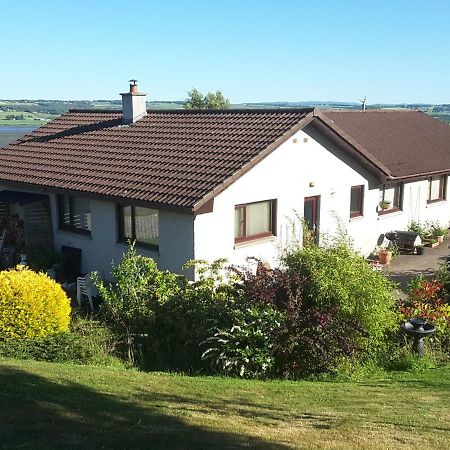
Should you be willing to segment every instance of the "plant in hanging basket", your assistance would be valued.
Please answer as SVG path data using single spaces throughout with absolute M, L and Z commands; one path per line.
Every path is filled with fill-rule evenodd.
M 385 200 L 381 200 L 383 201 L 380 201 L 379 205 L 382 210 L 387 210 L 391 208 L 391 201 Z

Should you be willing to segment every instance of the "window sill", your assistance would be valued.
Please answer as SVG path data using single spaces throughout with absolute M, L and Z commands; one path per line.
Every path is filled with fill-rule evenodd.
M 381 220 L 389 218 L 394 216 L 398 216 L 402 214 L 403 214 L 403 210 L 398 208 L 393 209 L 378 211 L 378 220 Z
M 355 222 L 360 221 L 364 219 L 364 215 L 360 215 L 352 217 L 349 218 L 349 222 Z
M 444 199 L 438 199 L 436 200 L 427 200 L 427 204 L 426 206 L 427 208 L 432 207 L 438 207 L 443 205 L 446 204 L 446 200 Z
M 267 243 L 271 242 L 276 241 L 277 237 L 277 236 L 272 235 L 270 236 L 262 237 L 239 242 L 235 243 L 234 245 L 234 249 L 238 249 L 251 246 Z
M 91 233 L 77 232 L 79 231 L 64 229 L 57 229 L 56 232 L 60 235 L 67 235 L 67 236 L 79 238 L 92 241 L 92 237 Z
M 155 255 L 159 257 L 160 256 L 159 247 L 153 247 L 145 245 L 140 244 L 136 242 L 135 247 L 137 250 L 144 251 L 155 254 Z M 130 243 L 119 241 L 115 243 L 120 246 L 125 248 L 129 248 L 129 244 Z

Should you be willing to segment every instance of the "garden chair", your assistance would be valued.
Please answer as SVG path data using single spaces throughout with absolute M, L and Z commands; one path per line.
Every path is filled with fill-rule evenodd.
M 88 273 L 85 277 L 77 277 L 77 302 L 80 307 L 84 295 L 87 299 L 92 310 L 94 310 L 93 301 L 93 297 L 97 295 L 97 291 L 92 281 L 92 280 Z

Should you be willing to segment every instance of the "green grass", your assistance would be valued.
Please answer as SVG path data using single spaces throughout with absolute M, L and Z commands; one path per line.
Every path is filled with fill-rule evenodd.
M 57 364 L 27 361 L 0 360 L 0 448 L 11 449 L 71 448 L 88 449 L 100 448 L 209 449 L 263 448 L 272 449 L 303 448 L 327 449 L 385 448 L 408 449 L 414 447 L 443 449 L 450 447 L 450 368 L 427 370 L 417 375 L 407 373 L 394 375 L 388 379 L 361 383 L 292 382 L 284 381 L 261 382 L 209 377 L 193 377 L 156 373 L 141 373 L 131 370 Z

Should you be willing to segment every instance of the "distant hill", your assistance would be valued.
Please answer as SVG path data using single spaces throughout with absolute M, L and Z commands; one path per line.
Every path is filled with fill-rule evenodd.
M 0 100 L 0 125 L 29 126 L 38 126 L 71 109 L 121 109 L 121 100 L 75 100 L 71 101 L 38 99 L 40 100 Z M 328 109 L 360 109 L 360 103 L 351 102 L 317 101 L 300 101 L 296 102 L 254 102 L 238 104 L 232 104 L 232 108 L 242 108 L 255 109 L 276 108 L 317 107 Z M 389 109 L 395 108 L 408 109 L 419 109 L 443 121 L 450 123 L 450 104 L 441 104 L 439 105 L 414 103 L 416 104 L 379 104 L 367 105 L 368 109 L 376 108 Z M 147 101 L 148 108 L 157 110 L 168 109 L 182 109 L 185 101 Z

